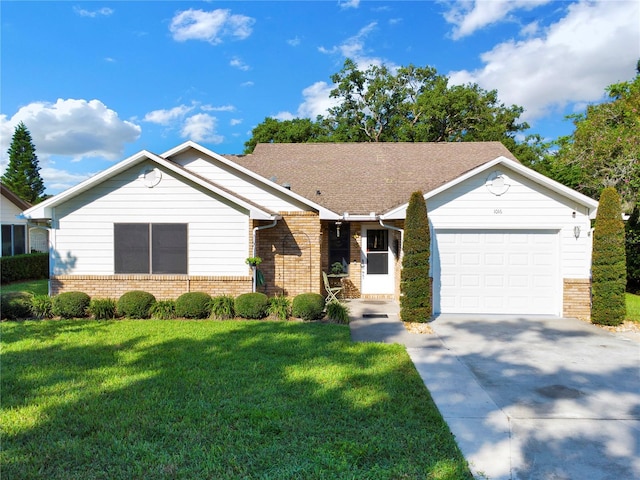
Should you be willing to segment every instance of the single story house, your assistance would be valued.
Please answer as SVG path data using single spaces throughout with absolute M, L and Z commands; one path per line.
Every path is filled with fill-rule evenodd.
M 293 296 L 300 292 L 323 292 L 322 274 L 338 261 L 345 268 L 341 281 L 348 297 L 398 299 L 404 219 L 411 192 L 422 190 L 426 200 L 431 231 L 434 313 L 546 314 L 588 318 L 590 314 L 591 219 L 596 214 L 597 202 L 523 166 L 500 142 L 430 143 L 259 144 L 249 156 L 223 156 L 190 141 L 159 155 L 143 150 L 78 185 L 23 212 L 26 219 L 50 221 L 51 294 L 78 289 L 94 296 L 115 298 L 128 290 L 143 289 L 161 298 L 174 298 L 187 291 L 237 295 L 252 290 L 252 272 L 245 259 L 259 255 L 266 293 Z
M 47 230 L 35 225 L 30 225 L 26 219 L 21 217 L 22 212 L 31 207 L 31 204 L 23 200 L 7 186 L 0 182 L 0 205 L 1 243 L 2 245 L 1 256 L 10 256 L 28 253 L 33 251 L 44 252 L 48 251 Z

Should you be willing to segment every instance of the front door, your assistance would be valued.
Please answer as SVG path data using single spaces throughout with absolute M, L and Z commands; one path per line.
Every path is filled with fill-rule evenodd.
M 371 226 L 363 225 L 361 234 L 362 238 L 362 250 L 361 254 L 362 264 L 362 294 L 394 294 L 394 271 L 393 256 L 389 243 L 389 230 L 383 228 Z

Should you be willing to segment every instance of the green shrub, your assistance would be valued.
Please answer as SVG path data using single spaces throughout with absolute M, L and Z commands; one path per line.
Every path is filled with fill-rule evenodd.
M 625 293 L 626 281 L 626 263 L 625 256 L 624 223 L 621 217 L 620 197 L 614 188 L 608 187 L 602 191 L 600 198 L 595 222 L 593 239 L 592 280 L 592 322 L 596 324 L 616 326 L 620 324 L 625 320 L 626 314 Z
M 232 296 L 224 295 L 213 297 L 210 303 L 211 318 L 219 320 L 231 319 L 235 317 L 235 301 Z
M 280 320 L 286 320 L 289 318 L 291 310 L 291 301 L 287 297 L 281 296 L 277 296 L 270 298 L 268 307 L 267 311 L 268 315 Z
M 83 318 L 87 316 L 90 303 L 90 296 L 83 292 L 72 291 L 68 292 L 65 292 L 53 297 L 52 304 L 52 311 L 54 315 L 64 318 Z
M 174 319 L 177 317 L 176 312 L 176 304 L 175 300 L 159 300 L 154 303 L 151 307 L 150 312 L 152 318 L 156 319 L 165 320 Z
M 180 318 L 201 319 L 209 317 L 210 313 L 210 303 L 212 299 L 210 295 L 204 292 L 188 292 L 183 294 L 176 300 L 175 305 L 176 316 Z
M 297 295 L 293 300 L 292 307 L 292 316 L 307 320 L 317 320 L 322 318 L 324 313 L 325 303 L 324 297 L 322 295 L 315 293 L 305 293 Z
M 344 304 L 338 301 L 333 300 L 326 305 L 326 309 L 327 317 L 331 320 L 337 323 L 342 324 L 349 324 L 349 311 L 348 307 Z
M 31 299 L 31 312 L 34 317 L 41 319 L 51 318 L 53 316 L 52 305 L 52 298 L 48 295 L 34 295 Z
M 111 299 L 92 299 L 89 306 L 89 313 L 97 320 L 101 320 L 114 319 L 117 314 L 117 308 L 115 300 Z
M 151 293 L 136 290 L 127 292 L 120 297 L 117 303 L 117 311 L 119 315 L 133 319 L 145 319 L 150 317 L 150 310 L 156 299 Z
M 24 292 L 9 292 L 0 295 L 0 318 L 10 320 L 26 319 L 31 317 L 31 294 Z
M 267 309 L 269 305 L 269 300 L 266 294 L 258 292 L 248 293 L 238 296 L 235 300 L 234 305 L 234 309 L 237 315 L 243 318 L 250 319 L 257 319 L 264 318 L 267 314 Z
M 46 279 L 49 275 L 49 253 L 33 253 L 13 256 L 0 257 L 0 282 L 3 284 L 27 280 Z
M 429 275 L 430 251 L 430 235 L 426 204 L 422 192 L 418 191 L 411 195 L 406 214 L 404 237 L 403 252 L 400 288 L 401 292 L 400 305 L 400 318 L 406 322 L 425 322 L 429 320 L 432 314 L 432 305 L 431 282 Z

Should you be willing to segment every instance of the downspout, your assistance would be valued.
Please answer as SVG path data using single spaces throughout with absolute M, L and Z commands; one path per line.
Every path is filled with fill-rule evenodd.
M 398 253 L 398 258 L 400 258 L 402 250 L 404 230 L 401 228 L 383 223 L 382 217 L 378 216 L 378 220 L 380 225 L 384 228 L 400 232 L 400 249 Z
M 254 227 L 252 230 L 252 257 L 255 257 L 257 252 L 257 247 L 256 243 L 257 235 L 257 231 L 272 228 L 276 226 L 278 220 L 282 218 L 280 215 L 276 215 L 273 220 L 272 223 L 265 225 Z M 253 271 L 252 286 L 252 292 L 256 292 L 256 279 L 255 268 L 257 267 L 252 267 Z
M 29 245 L 29 249 L 31 248 L 30 241 L 30 229 L 35 228 L 45 230 L 48 232 L 47 239 L 48 247 L 49 261 L 48 290 L 48 295 L 51 296 L 51 278 L 53 274 L 53 263 L 52 259 L 53 245 L 53 241 L 52 237 L 53 227 L 49 227 L 35 223 L 33 223 L 26 217 L 21 213 L 17 215 L 16 214 L 16 218 L 23 220 L 27 220 L 26 227 L 27 225 L 27 234 Z M 52 226 L 53 224 L 53 214 L 52 216 Z

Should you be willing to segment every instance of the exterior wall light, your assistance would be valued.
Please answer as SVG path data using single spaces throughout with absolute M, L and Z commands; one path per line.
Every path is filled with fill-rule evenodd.
M 573 228 L 575 238 L 578 239 L 580 237 L 580 233 L 581 231 L 580 226 L 575 226 L 574 229 Z

